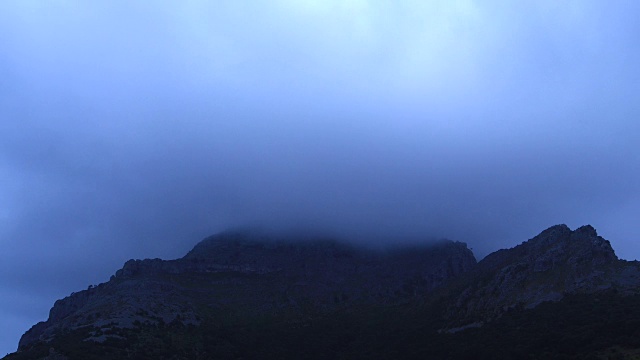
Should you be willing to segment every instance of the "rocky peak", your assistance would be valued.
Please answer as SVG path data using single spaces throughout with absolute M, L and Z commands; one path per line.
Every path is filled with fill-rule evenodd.
M 569 227 L 563 224 L 550 227 L 533 238 L 523 242 L 520 246 L 530 253 L 544 252 L 549 250 L 550 247 L 565 246 L 573 233 Z
M 608 241 L 598 235 L 596 230 L 590 225 L 585 225 L 573 231 L 566 225 L 562 224 L 550 227 L 531 239 L 511 249 L 503 250 L 487 256 L 487 263 L 492 263 L 493 266 L 500 265 L 491 257 L 498 257 L 502 261 L 512 262 L 518 258 L 524 258 L 517 261 L 536 262 L 537 271 L 545 271 L 554 266 L 561 266 L 567 261 L 571 261 L 575 265 L 579 264 L 592 266 L 601 265 L 614 262 L 618 260 L 613 249 Z
M 598 235 L 595 229 L 588 224 L 573 231 L 565 224 L 550 227 L 531 239 L 511 249 L 501 250 L 491 254 L 478 263 L 478 267 L 468 279 L 468 285 L 450 308 L 452 318 L 458 319 L 456 325 L 466 322 L 470 323 L 490 319 L 515 306 L 534 307 L 544 301 L 556 301 L 562 299 L 567 293 L 596 291 L 613 286 L 616 277 L 615 273 L 619 262 L 609 242 Z
M 539 234 L 533 238 L 526 242 L 535 243 L 548 243 L 555 240 L 560 240 L 564 239 L 572 233 L 571 229 L 565 224 L 559 224 L 550 227 L 544 230 Z
M 582 226 L 578 228 L 572 233 L 577 234 L 578 234 L 590 237 L 597 237 L 598 235 L 596 229 L 592 226 L 587 224 Z
M 598 235 L 596 230 L 590 225 L 585 225 L 575 230 L 571 235 L 571 241 L 577 254 L 575 255 L 580 255 L 584 258 L 589 258 L 593 264 L 605 264 L 614 262 L 618 259 L 609 241 L 599 236 Z

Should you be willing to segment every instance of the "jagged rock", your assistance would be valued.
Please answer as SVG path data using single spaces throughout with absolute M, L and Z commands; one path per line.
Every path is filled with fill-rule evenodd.
M 567 293 L 588 293 L 615 287 L 635 289 L 638 285 L 639 269 L 637 265 L 618 259 L 611 246 L 610 242 L 600 237 L 592 226 L 586 225 L 572 231 L 565 225 L 556 225 L 545 230 L 535 237 L 511 249 L 498 251 L 489 255 L 478 263 L 477 268 L 467 279 L 464 288 L 448 308 L 448 315 L 451 327 L 459 327 L 463 324 L 490 320 L 499 316 L 507 310 L 516 307 L 532 308 L 545 301 L 560 301 Z
M 183 343 L 175 346 L 163 343 L 162 349 L 188 351 L 193 358 L 211 358 L 200 353 L 198 348 L 212 331 L 221 347 L 203 346 L 214 353 L 237 359 L 240 353 L 227 353 L 224 347 L 232 327 L 243 334 L 267 320 L 267 329 L 277 329 L 291 335 L 311 326 L 304 334 L 314 337 L 323 327 L 313 328 L 317 319 L 327 319 L 323 324 L 334 330 L 354 324 L 340 322 L 343 315 L 359 322 L 354 329 L 365 330 L 372 324 L 382 326 L 393 323 L 393 316 L 401 317 L 393 331 L 402 331 L 405 323 L 412 323 L 416 332 L 429 322 L 434 334 L 454 336 L 495 323 L 511 309 L 518 312 L 536 311 L 543 302 L 563 302 L 565 298 L 608 293 L 635 299 L 632 295 L 640 293 L 640 263 L 619 260 L 608 241 L 599 236 L 594 228 L 587 225 L 573 231 L 565 225 L 555 225 L 514 248 L 496 251 L 478 263 L 464 243 L 445 241 L 435 244 L 374 251 L 324 239 L 296 241 L 244 232 L 226 232 L 203 240 L 181 259 L 166 261 L 158 259 L 129 260 L 108 282 L 73 294 L 55 303 L 47 321 L 36 324 L 20 339 L 19 352 L 44 354 L 47 346 L 73 346 L 78 342 L 103 349 L 122 350 L 121 356 L 129 356 L 131 342 L 137 347 L 134 354 L 143 354 L 160 339 L 171 339 L 171 331 L 178 330 Z M 399 344 L 412 339 L 413 333 L 396 336 Z M 199 346 L 190 343 L 192 334 L 200 336 Z M 245 346 L 241 338 L 232 340 L 237 348 Z
M 95 328 L 131 328 L 140 324 L 179 323 L 197 325 L 203 309 L 216 310 L 232 307 L 244 310 L 246 314 L 279 311 L 307 312 L 309 306 L 317 311 L 323 311 L 360 304 L 392 304 L 423 296 L 443 285 L 450 279 L 472 268 L 477 262 L 465 243 L 445 241 L 435 245 L 385 251 L 368 250 L 329 240 L 312 240 L 295 242 L 290 239 L 276 239 L 244 232 L 228 232 L 205 239 L 181 259 L 168 261 L 158 259 L 128 260 L 109 282 L 73 294 L 55 303 L 46 322 L 39 323 L 26 332 L 20 341 L 19 348 L 24 349 L 39 341 L 50 341 L 60 329 Z M 105 338 L 91 335 L 84 340 L 97 341 Z

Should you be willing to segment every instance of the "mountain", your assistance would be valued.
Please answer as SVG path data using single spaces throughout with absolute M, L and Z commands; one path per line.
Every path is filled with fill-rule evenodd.
M 474 270 L 458 283 L 449 300 L 448 315 L 454 326 L 469 326 L 498 317 L 508 309 L 518 306 L 530 309 L 546 301 L 559 301 L 569 294 L 586 294 L 599 292 L 609 289 L 631 293 L 636 291 L 640 282 L 640 264 L 618 259 L 609 241 L 599 236 L 594 228 L 588 225 L 572 231 L 565 225 L 557 225 L 547 229 L 535 237 L 513 248 L 494 252 L 478 263 Z
M 640 345 L 640 304 L 640 263 L 618 260 L 609 242 L 598 235 L 590 225 L 572 231 L 565 225 L 554 226 L 514 248 L 493 252 L 478 263 L 465 243 L 444 241 L 428 246 L 407 246 L 382 250 L 366 249 L 328 239 L 274 237 L 252 232 L 225 232 L 203 240 L 181 259 L 167 261 L 158 259 L 130 260 L 107 282 L 75 293 L 55 303 L 47 321 L 36 324 L 20 339 L 19 350 L 4 359 L 128 359 L 291 358 L 470 358 L 583 358 L 587 356 L 631 356 Z M 550 329 L 561 331 L 549 340 Z

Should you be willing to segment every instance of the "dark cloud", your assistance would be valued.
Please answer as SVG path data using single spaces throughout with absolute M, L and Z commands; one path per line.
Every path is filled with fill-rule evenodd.
M 0 5 L 0 206 L 2 329 L 0 351 L 12 351 L 22 331 L 45 317 L 54 300 L 94 283 L 103 282 L 129 258 L 182 256 L 201 238 L 227 228 L 247 225 L 279 229 L 313 228 L 368 243 L 426 240 L 445 237 L 468 242 L 479 258 L 498 248 L 513 246 L 554 223 L 593 224 L 626 259 L 640 256 L 634 219 L 640 209 L 639 88 L 640 80 L 637 5 L 542 1 L 533 5 L 480 4 L 473 1 L 391 4 L 352 2 L 276 2 L 269 5 L 191 2 L 178 5 L 139 6 L 122 2 L 68 5 L 27 3 Z

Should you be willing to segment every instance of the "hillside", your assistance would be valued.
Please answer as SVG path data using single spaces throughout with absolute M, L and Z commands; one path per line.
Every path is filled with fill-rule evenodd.
M 535 358 L 605 358 L 612 356 L 632 358 L 634 349 L 640 349 L 640 301 L 640 264 L 617 259 L 609 242 L 588 225 L 574 231 L 560 224 L 511 249 L 499 250 L 477 263 L 466 244 L 448 241 L 430 245 L 380 250 L 365 249 L 326 239 L 305 239 L 275 238 L 248 232 L 226 232 L 203 240 L 180 260 L 130 260 L 107 282 L 73 294 L 55 303 L 47 320 L 35 325 L 20 339 L 19 350 L 4 359 L 107 359 L 312 358 L 469 358 L 513 358 L 517 355 Z

